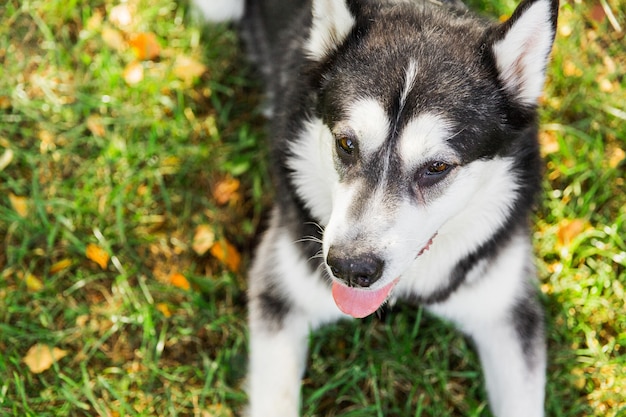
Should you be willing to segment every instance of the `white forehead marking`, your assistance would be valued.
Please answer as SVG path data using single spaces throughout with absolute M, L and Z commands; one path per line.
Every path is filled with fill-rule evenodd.
M 399 145 L 400 154 L 405 166 L 411 168 L 435 158 L 447 157 L 456 159 L 454 150 L 447 144 L 447 140 L 452 136 L 450 129 L 450 124 L 444 117 L 431 113 L 423 113 L 408 123 L 402 132 Z
M 348 109 L 348 127 L 354 131 L 358 139 L 360 150 L 366 154 L 371 154 L 380 148 L 386 140 L 389 134 L 391 123 L 382 105 L 376 100 L 372 98 L 363 98 L 355 101 Z
M 405 79 L 404 88 L 400 100 L 400 111 L 397 113 L 400 114 L 406 102 L 407 97 L 415 85 L 417 73 L 417 64 L 414 60 L 410 60 L 408 65 L 405 71 Z

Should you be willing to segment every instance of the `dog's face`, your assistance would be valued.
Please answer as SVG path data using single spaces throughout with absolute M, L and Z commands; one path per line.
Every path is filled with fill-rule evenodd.
M 354 316 L 364 316 L 377 309 L 403 274 L 421 256 L 427 256 L 434 246 L 445 246 L 438 256 L 462 257 L 468 246 L 465 241 L 481 242 L 503 224 L 516 198 L 519 180 L 510 152 L 515 138 L 534 129 L 534 105 L 542 88 L 544 67 L 554 34 L 554 2 L 546 0 L 526 1 L 510 21 L 501 26 L 487 26 L 465 17 L 447 17 L 442 10 L 426 8 L 424 4 L 401 2 L 379 8 L 353 0 L 349 7 L 321 0 L 314 2 L 313 30 L 307 45 L 311 58 L 320 64 L 317 115 L 305 126 L 290 162 L 297 190 L 324 227 L 323 252 L 330 275 L 334 277 L 333 294 L 341 310 Z M 422 288 L 436 290 L 442 282 L 429 282 L 429 277 L 423 277 Z M 338 16 L 335 21 L 316 19 L 321 16 Z

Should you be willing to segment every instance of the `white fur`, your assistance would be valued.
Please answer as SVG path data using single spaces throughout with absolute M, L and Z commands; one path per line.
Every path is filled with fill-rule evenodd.
M 250 280 L 250 299 L 255 300 L 268 283 L 260 278 L 266 274 L 265 268 L 271 265 L 274 275 L 280 278 L 281 290 L 291 301 L 294 309 L 285 319 L 279 329 L 268 327 L 261 318 L 263 314 L 253 300 L 250 306 L 249 326 L 251 335 L 250 340 L 250 356 L 248 388 L 250 417 L 266 417 L 270 416 L 293 417 L 299 416 L 300 399 L 300 381 L 304 372 L 309 332 L 322 325 L 346 316 L 339 311 L 331 296 L 328 285 L 324 283 L 318 272 L 311 276 L 309 261 L 297 250 L 289 232 L 279 226 L 280 220 L 275 210 L 272 217 L 270 228 L 263 238 L 256 255 L 257 259 L 250 273 L 255 279 Z M 272 254 L 279 254 L 278 258 Z
M 233 20 L 238 20 L 242 18 L 244 11 L 244 0 L 192 0 L 195 7 L 207 21 L 214 22 L 221 22 Z
M 358 141 L 360 150 L 364 153 L 366 157 L 380 149 L 388 138 L 391 123 L 382 105 L 376 100 L 372 98 L 362 98 L 357 100 L 349 107 L 346 125 L 355 131 Z
M 418 116 L 408 123 L 404 129 L 400 138 L 400 154 L 406 169 L 414 169 L 427 161 L 447 159 L 445 162 L 451 163 L 455 162 L 458 158 L 451 150 L 446 141 L 452 134 L 449 127 L 450 123 L 443 117 L 433 113 L 423 113 Z
M 494 44 L 493 49 L 496 59 L 496 63 L 502 79 L 507 89 L 514 93 L 520 101 L 532 105 L 536 103 L 542 91 L 545 77 L 545 70 L 554 35 L 553 27 L 551 22 L 550 1 L 546 0 L 534 2 L 513 25 L 502 40 Z
M 525 359 L 525 352 L 521 351 L 516 332 L 507 316 L 511 305 L 516 303 L 520 294 L 524 294 L 524 288 L 528 283 L 528 268 L 527 261 L 531 250 L 528 236 L 514 236 L 513 241 L 494 262 L 487 271 L 475 271 L 480 273 L 480 281 L 473 277 L 467 277 L 474 283 L 465 286 L 463 291 L 455 292 L 444 302 L 430 306 L 429 310 L 456 323 L 464 332 L 472 336 L 477 345 L 484 372 L 491 406 L 495 415 L 512 417 L 543 416 L 546 357 L 543 349 L 537 349 L 533 358 L 537 365 L 529 372 Z
M 290 149 L 294 156 L 287 160 L 288 166 L 294 171 L 293 180 L 299 195 L 316 218 L 324 225 L 329 221 L 332 204 L 332 186 L 338 182 L 338 177 L 333 164 L 333 152 L 334 138 L 330 131 L 320 119 L 315 119 L 306 123 L 303 131 L 295 139 Z
M 345 0 L 313 0 L 312 8 L 313 16 L 313 24 L 310 36 L 305 45 L 305 49 L 308 53 L 310 58 L 317 60 L 321 60 L 328 53 L 334 49 L 343 42 L 355 24 L 354 18 L 347 7 Z
M 400 109 L 398 114 L 401 114 L 406 102 L 407 97 L 412 90 L 415 84 L 417 75 L 417 64 L 415 60 L 411 59 L 408 65 L 405 70 L 405 81 L 403 90 L 400 99 Z

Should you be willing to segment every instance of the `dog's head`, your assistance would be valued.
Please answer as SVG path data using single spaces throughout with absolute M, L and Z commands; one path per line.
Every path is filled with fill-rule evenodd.
M 296 188 L 325 228 L 322 252 L 333 281 L 333 294 L 341 310 L 356 317 L 368 315 L 379 307 L 406 270 L 422 255 L 445 243 L 446 252 L 437 252 L 455 262 L 505 223 L 518 196 L 526 168 L 513 155 L 536 152 L 536 103 L 543 87 L 545 67 L 555 34 L 558 0 L 525 0 L 509 20 L 496 26 L 470 16 L 454 6 L 433 6 L 431 2 L 340 0 L 313 0 L 312 28 L 304 47 L 316 74 L 317 109 L 293 149 L 292 166 Z M 422 288 L 436 290 L 442 283 L 423 278 Z

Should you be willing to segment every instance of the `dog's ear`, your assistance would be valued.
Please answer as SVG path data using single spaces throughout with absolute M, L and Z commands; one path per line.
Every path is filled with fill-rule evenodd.
M 312 24 L 310 33 L 305 45 L 305 49 L 309 57 L 316 61 L 322 60 L 327 54 L 337 48 L 346 38 L 356 23 L 353 13 L 346 1 L 353 3 L 355 1 L 345 0 L 312 0 Z
M 524 104 L 535 105 L 542 91 L 545 77 L 545 72 L 555 35 L 559 4 L 558 0 L 524 0 L 516 9 L 511 18 L 496 28 L 494 42 L 492 48 L 500 78 L 506 89 Z

